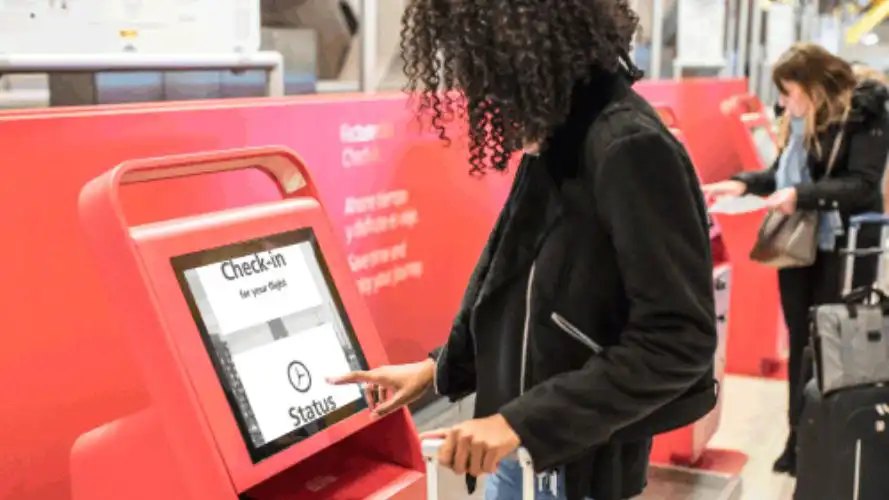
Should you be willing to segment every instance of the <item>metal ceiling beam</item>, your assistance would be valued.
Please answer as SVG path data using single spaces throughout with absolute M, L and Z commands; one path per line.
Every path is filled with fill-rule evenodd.
M 889 0 L 876 0 L 868 10 L 862 13 L 859 19 L 845 31 L 845 40 L 847 44 L 852 45 L 859 43 L 862 37 L 869 33 L 889 16 Z

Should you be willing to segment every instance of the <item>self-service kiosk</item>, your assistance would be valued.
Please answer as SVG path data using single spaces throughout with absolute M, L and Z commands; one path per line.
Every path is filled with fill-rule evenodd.
M 754 313 L 734 316 L 729 337 L 727 370 L 731 373 L 756 376 L 781 377 L 785 375 L 787 344 L 786 330 L 781 312 L 776 273 L 774 269 L 751 262 L 747 257 L 755 242 L 759 226 L 765 214 L 765 210 L 733 215 L 716 216 L 722 227 L 723 237 L 732 261 L 736 275 L 733 302 Z M 751 95 L 739 95 L 723 102 L 722 110 L 730 125 L 729 132 L 741 163 L 740 171 L 756 171 L 772 167 L 779 154 L 773 123 L 759 99 Z
M 729 118 L 730 134 L 741 163 L 741 169 L 746 170 L 758 170 L 771 167 L 778 155 L 777 140 L 772 122 L 764 107 L 757 97 L 752 95 L 739 95 L 726 100 L 723 104 L 723 114 Z
M 406 409 L 376 420 L 370 414 L 361 387 L 329 385 L 327 377 L 386 363 L 385 353 L 353 280 L 305 165 L 294 153 L 280 148 L 259 148 L 125 162 L 85 185 L 79 201 L 84 229 L 95 253 L 150 398 L 150 405 L 80 436 L 70 452 L 73 500 L 247 500 L 290 500 L 417 499 L 425 496 L 424 465 L 416 432 Z M 247 168 L 262 169 L 278 182 L 284 200 L 130 227 L 121 208 L 121 186 Z
M 692 425 L 657 436 L 654 441 L 650 457 L 653 462 L 682 465 L 695 465 L 700 463 L 704 457 L 709 442 L 718 429 L 721 416 L 722 402 L 723 398 L 721 394 L 715 408 L 707 415 Z M 711 218 L 710 223 L 710 238 L 714 261 L 713 284 L 716 301 L 716 307 L 718 342 L 716 357 L 714 364 L 715 378 L 722 384 L 725 372 L 729 313 L 729 303 L 731 284 L 731 268 L 725 251 L 720 228 L 717 222 Z M 675 135 L 680 142 L 684 142 L 680 124 L 673 110 L 667 106 L 655 105 L 654 108 L 667 128 Z

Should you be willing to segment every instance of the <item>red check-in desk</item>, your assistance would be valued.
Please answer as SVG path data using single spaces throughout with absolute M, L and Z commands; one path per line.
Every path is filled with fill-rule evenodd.
M 240 500 L 329 500 L 423 498 L 425 491 L 421 449 L 409 414 L 403 410 L 381 419 L 371 419 L 362 390 L 355 385 L 331 386 L 327 377 L 386 363 L 384 351 L 333 234 L 306 166 L 291 152 L 275 147 L 125 162 L 88 183 L 81 192 L 80 211 L 84 228 L 119 314 L 122 335 L 127 337 L 152 404 L 80 436 L 70 453 L 73 500 Z M 247 168 L 260 168 L 278 181 L 283 200 L 134 227 L 128 225 L 120 204 L 121 186 Z
M 736 275 L 732 303 L 750 314 L 735 314 L 730 328 L 727 371 L 731 373 L 754 376 L 781 377 L 786 376 L 786 330 L 781 312 L 776 270 L 772 268 L 760 265 L 749 260 L 748 255 L 755 242 L 765 211 L 731 215 L 717 215 Z M 771 167 L 778 156 L 778 149 L 772 123 L 762 104 L 755 96 L 740 95 L 723 102 L 722 109 L 731 125 L 729 129 L 743 171 L 757 171 Z
M 723 398 L 721 393 L 715 409 L 694 424 L 656 437 L 654 441 L 651 456 L 652 462 L 686 465 L 699 465 L 708 451 L 707 445 L 719 427 Z M 714 366 L 715 378 L 722 384 L 725 373 L 732 272 L 722 239 L 721 230 L 717 223 L 711 219 L 710 228 L 710 238 L 714 261 L 713 282 L 716 304 L 718 344 Z M 679 122 L 670 107 L 655 105 L 655 109 L 668 129 L 682 142 L 683 137 Z

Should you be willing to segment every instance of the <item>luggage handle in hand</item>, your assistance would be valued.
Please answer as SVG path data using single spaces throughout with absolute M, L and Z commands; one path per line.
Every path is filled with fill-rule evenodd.
M 422 441 L 421 448 L 426 468 L 427 500 L 438 500 L 439 475 L 438 453 L 445 440 L 441 439 L 428 439 Z M 524 500 L 534 500 L 536 488 L 535 480 L 536 476 L 534 472 L 533 463 L 530 455 L 527 450 L 520 447 L 517 451 L 508 457 L 509 458 L 518 460 L 522 470 L 522 495 Z

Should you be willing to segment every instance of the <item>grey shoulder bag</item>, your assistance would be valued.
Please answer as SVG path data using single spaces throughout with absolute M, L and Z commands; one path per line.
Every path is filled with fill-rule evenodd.
M 819 215 L 818 211 L 799 211 L 786 215 L 774 210 L 769 210 L 759 230 L 756 242 L 750 254 L 750 259 L 763 264 L 778 268 L 808 267 L 814 263 L 817 255 Z M 824 177 L 831 175 L 844 135 L 844 122 L 834 141 Z

